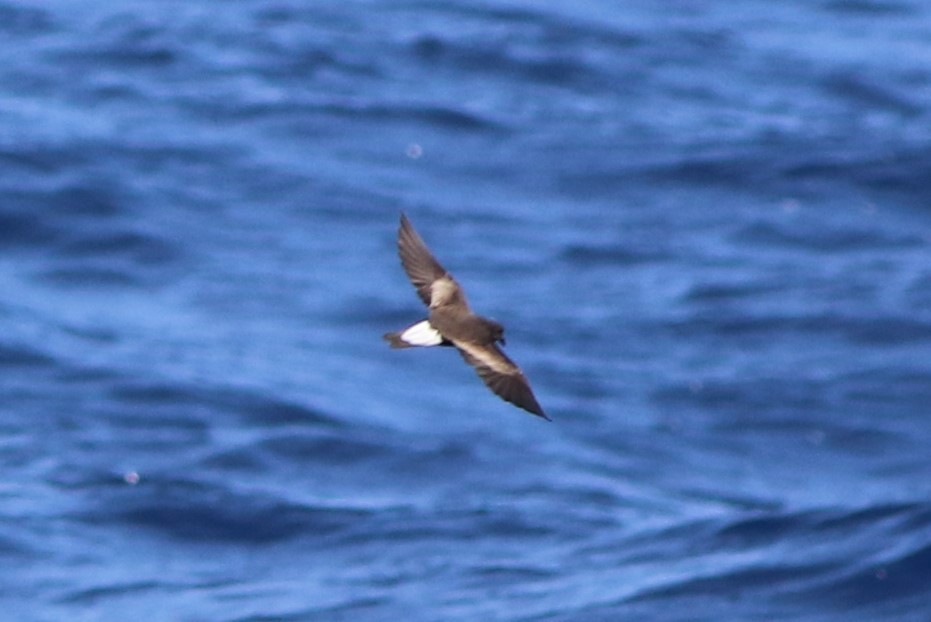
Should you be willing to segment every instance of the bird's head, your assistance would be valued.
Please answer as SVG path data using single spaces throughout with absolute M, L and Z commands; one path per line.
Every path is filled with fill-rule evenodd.
M 491 330 L 493 341 L 501 344 L 506 346 L 506 341 L 504 335 L 504 329 L 503 325 L 489 319 L 488 325 Z

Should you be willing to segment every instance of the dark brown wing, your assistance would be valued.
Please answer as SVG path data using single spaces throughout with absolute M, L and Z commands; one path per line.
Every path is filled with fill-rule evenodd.
M 417 290 L 419 296 L 424 303 L 429 306 L 431 298 L 431 285 L 435 280 L 444 276 L 446 271 L 433 256 L 422 239 L 417 233 L 406 216 L 402 213 L 400 219 L 400 226 L 398 236 L 398 245 L 399 253 L 403 267 L 409 278 Z
M 526 378 L 518 366 L 512 361 L 494 344 L 485 345 L 462 341 L 454 341 L 453 343 L 461 353 L 466 362 L 473 366 L 484 383 L 499 397 L 533 414 L 550 420 L 537 401 Z

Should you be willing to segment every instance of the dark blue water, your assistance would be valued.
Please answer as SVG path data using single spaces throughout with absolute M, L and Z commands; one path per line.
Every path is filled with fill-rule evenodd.
M 708 620 L 927 621 L 931 610 L 931 6 L 919 0 L 690 2 L 370 1 L 64 2 L 0 0 L 0 594 L 4 620 L 415 620 Z M 397 260 L 394 235 L 402 209 L 465 288 L 475 309 L 508 326 L 508 352 L 527 372 L 551 425 L 496 399 L 452 351 L 390 351 L 379 337 L 425 315 Z

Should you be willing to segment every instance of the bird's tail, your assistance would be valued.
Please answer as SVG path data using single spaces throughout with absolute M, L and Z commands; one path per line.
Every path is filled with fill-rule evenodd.
M 427 320 L 422 320 L 401 331 L 395 332 L 391 332 L 384 334 L 383 338 L 388 341 L 392 348 L 405 348 L 414 346 L 423 347 L 446 345 L 451 345 Z
M 390 332 L 384 334 L 383 337 L 389 344 L 391 348 L 396 348 L 396 349 L 413 347 L 412 345 L 404 341 L 401 337 L 402 331 Z

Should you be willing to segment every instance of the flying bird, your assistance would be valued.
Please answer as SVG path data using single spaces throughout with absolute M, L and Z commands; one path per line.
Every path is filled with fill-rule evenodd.
M 401 213 L 398 237 L 398 248 L 402 265 L 421 299 L 429 308 L 428 317 L 400 331 L 386 333 L 383 338 L 394 348 L 445 346 L 455 347 L 469 365 L 474 367 L 482 381 L 499 397 L 533 414 L 550 420 L 537 401 L 523 372 L 496 344 L 505 344 L 504 327 L 499 323 L 475 314 L 469 306 L 462 288 L 434 257 L 423 240 L 414 229 L 407 217 Z

